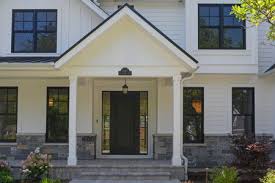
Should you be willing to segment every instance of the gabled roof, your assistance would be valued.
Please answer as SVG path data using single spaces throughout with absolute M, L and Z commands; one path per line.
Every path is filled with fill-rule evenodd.
M 265 71 L 265 73 L 269 72 L 273 70 L 275 70 L 275 64 L 272 65 L 272 66 Z
M 80 0 L 91 9 L 97 13 L 98 15 L 104 19 L 105 19 L 109 16 L 107 12 L 106 12 L 92 0 Z
M 149 21 L 144 17 L 128 4 L 126 3 L 120 8 L 90 32 L 72 46 L 65 52 L 62 54 L 58 60 L 55 65 L 58 68 L 62 66 L 64 64 L 84 47 L 97 37 L 99 35 L 107 29 L 116 21 L 115 18 L 118 17 L 118 19 L 124 15 L 127 15 L 132 18 L 135 22 L 139 24 L 145 29 L 153 36 L 159 40 L 161 42 L 176 55 L 181 58 L 185 58 L 185 61 L 189 63 L 193 68 L 197 68 L 197 65 L 198 61 L 172 40 L 156 27 Z M 107 24 L 111 24 L 111 25 L 107 25 Z
M 53 63 L 57 61 L 59 57 L 0 57 L 0 63 Z

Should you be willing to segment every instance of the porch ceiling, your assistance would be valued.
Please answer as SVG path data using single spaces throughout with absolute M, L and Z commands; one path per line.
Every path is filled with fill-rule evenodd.
M 102 71 L 112 73 L 117 75 L 117 71 L 124 67 L 130 68 L 133 72 L 133 76 L 138 76 L 147 71 L 150 76 L 149 72 L 194 72 L 198 67 L 198 62 L 180 47 L 155 27 L 153 25 L 127 4 L 126 4 L 107 19 L 95 29 L 64 53 L 55 64 L 55 68 L 60 69 L 69 69 L 71 74 L 73 68 L 74 72 L 87 73 L 88 71 L 95 72 L 100 72 Z M 105 71 L 107 67 L 109 70 Z

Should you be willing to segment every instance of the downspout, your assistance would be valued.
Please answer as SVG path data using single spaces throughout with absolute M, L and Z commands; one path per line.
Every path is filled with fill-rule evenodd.
M 186 180 L 188 180 L 188 159 L 182 152 L 181 157 L 183 166 L 184 164 L 185 179 Z M 198 67 L 191 73 L 182 73 L 182 79 L 181 83 L 183 87 L 184 80 L 185 81 L 192 79 L 194 77 L 194 73 L 197 69 L 198 70 L 199 67 Z

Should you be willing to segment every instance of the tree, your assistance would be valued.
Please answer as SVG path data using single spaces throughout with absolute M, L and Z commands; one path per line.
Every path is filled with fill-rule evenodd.
M 270 25 L 269 30 L 267 34 L 268 39 L 271 41 L 275 41 L 275 0 L 240 0 L 241 4 L 239 5 L 233 5 L 231 14 L 235 14 L 236 17 L 241 20 L 245 20 L 249 21 L 252 25 L 257 26 L 262 23 L 266 22 Z

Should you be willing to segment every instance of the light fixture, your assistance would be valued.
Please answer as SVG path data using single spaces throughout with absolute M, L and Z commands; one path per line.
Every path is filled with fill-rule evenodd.
M 126 83 L 126 79 L 125 78 L 125 83 L 122 87 L 122 92 L 125 96 L 128 92 L 128 87 Z

